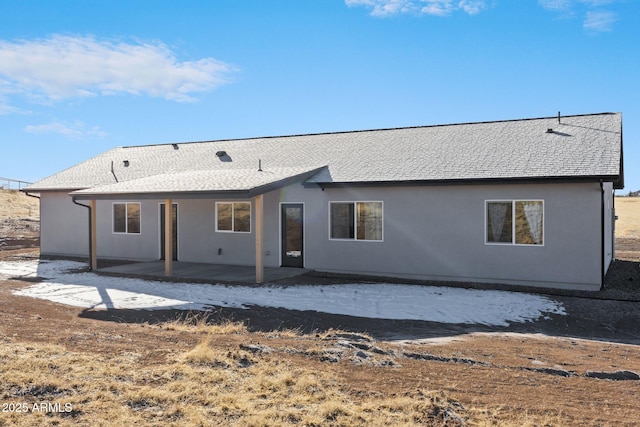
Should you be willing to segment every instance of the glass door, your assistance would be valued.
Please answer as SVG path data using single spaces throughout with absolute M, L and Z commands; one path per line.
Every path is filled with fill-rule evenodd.
M 281 204 L 281 224 L 282 234 L 281 239 L 282 255 L 282 267 L 297 267 L 301 268 L 304 266 L 303 249 L 303 204 Z

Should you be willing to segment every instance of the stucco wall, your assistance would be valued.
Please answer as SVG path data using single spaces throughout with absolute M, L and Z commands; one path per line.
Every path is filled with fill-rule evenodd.
M 115 200 L 111 201 L 97 201 L 97 258 L 127 259 L 132 260 L 156 260 L 160 258 L 159 216 L 159 200 Z M 139 202 L 141 206 L 140 234 L 113 233 L 113 203 Z
M 215 200 L 175 200 L 179 207 L 179 260 L 194 262 L 237 265 L 255 265 L 255 203 L 251 202 L 251 233 L 216 232 L 215 213 Z M 224 200 L 224 202 L 231 202 L 234 200 Z
M 88 257 L 89 240 L 88 219 L 88 209 L 75 205 L 67 192 L 48 192 L 40 194 L 41 253 L 45 255 L 62 255 Z
M 604 256 L 604 262 L 605 274 L 608 269 L 614 257 L 614 238 L 613 234 L 614 230 L 614 222 L 615 220 L 613 186 L 610 182 L 603 185 L 604 193 L 604 249 L 605 247 Z
M 98 225 L 97 248 L 98 258 L 141 260 L 157 260 L 161 257 L 160 238 L 160 204 L 166 200 L 114 200 L 114 201 L 97 201 L 97 221 Z M 216 232 L 215 215 L 215 200 L 205 199 L 173 199 L 172 203 L 178 205 L 178 261 L 239 265 L 255 265 L 254 204 L 252 201 L 252 224 L 250 233 L 234 233 Z M 113 233 L 113 203 L 126 203 L 137 202 L 141 203 L 141 227 L 140 234 L 131 234 Z
M 295 184 L 264 195 L 264 245 L 266 266 L 280 267 L 280 203 L 304 203 L 304 267 L 321 271 L 393 276 L 422 279 L 502 283 L 598 290 L 601 278 L 601 191 L 598 183 L 587 184 L 519 185 L 486 185 L 328 188 L 324 191 Z M 215 231 L 215 200 L 175 200 L 178 207 L 178 260 L 183 261 L 243 265 L 255 265 L 255 204 L 252 199 L 252 225 L 250 233 L 221 233 Z M 113 201 L 98 201 L 97 252 L 99 258 L 121 258 L 135 260 L 154 260 L 160 257 L 159 205 L 163 200 L 142 200 L 141 205 L 141 234 L 117 234 L 112 231 Z M 544 200 L 544 244 L 539 246 L 493 245 L 485 243 L 485 200 Z M 63 193 L 42 195 L 42 253 L 88 256 L 87 210 L 73 205 L 69 196 Z M 383 201 L 383 241 L 341 241 L 329 239 L 329 201 Z M 605 218 L 605 265 L 609 264 L 612 254 L 612 222 Z M 610 184 L 605 184 L 605 213 L 613 216 Z
M 425 187 L 404 187 L 317 189 L 304 189 L 299 186 L 287 188 L 277 194 L 269 195 L 270 210 L 276 201 L 305 201 L 305 267 L 322 271 L 343 272 L 406 277 L 424 279 L 490 282 L 597 290 L 600 286 L 601 272 L 600 211 L 601 195 L 599 184 L 557 184 L 553 185 L 492 185 Z M 485 244 L 485 201 L 492 199 L 527 199 L 544 200 L 544 246 L 493 245 Z M 328 212 L 330 200 L 359 201 L 382 201 L 384 205 L 384 242 L 330 240 L 328 236 Z

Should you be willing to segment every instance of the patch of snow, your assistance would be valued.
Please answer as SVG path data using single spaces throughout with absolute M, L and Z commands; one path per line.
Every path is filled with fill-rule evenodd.
M 17 295 L 27 296 L 83 308 L 207 310 L 214 306 L 248 309 L 252 306 L 272 307 L 303 311 L 308 310 L 335 314 L 372 318 L 428 321 L 456 324 L 481 324 L 507 327 L 510 323 L 534 321 L 549 314 L 565 314 L 564 305 L 545 296 L 515 292 L 397 284 L 387 283 L 331 285 L 305 285 L 282 287 L 265 285 L 261 287 L 174 283 L 128 278 L 117 278 L 76 271 L 87 266 L 76 261 L 0 261 L 0 278 L 24 277 L 43 278 L 42 282 L 13 292 Z

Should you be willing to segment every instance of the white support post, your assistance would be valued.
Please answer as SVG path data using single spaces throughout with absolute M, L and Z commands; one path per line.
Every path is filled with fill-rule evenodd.
M 172 238 L 173 234 L 172 225 L 173 227 L 172 204 L 172 199 L 165 199 L 165 208 L 164 217 L 165 221 L 164 225 L 165 231 L 165 276 L 172 276 L 173 272 L 173 240 Z
M 255 202 L 255 234 L 256 256 L 256 283 L 264 283 L 264 259 L 263 236 L 263 216 L 264 212 L 263 205 L 263 195 L 259 195 L 254 198 Z

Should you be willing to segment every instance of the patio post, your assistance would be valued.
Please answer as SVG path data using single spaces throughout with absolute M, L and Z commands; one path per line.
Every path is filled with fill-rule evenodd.
M 263 205 L 263 195 L 259 195 L 254 198 L 255 202 L 255 234 L 256 256 L 256 283 L 264 283 L 264 261 L 263 238 L 263 216 L 264 212 Z
M 92 271 L 96 271 L 98 269 L 97 260 L 97 217 L 96 200 L 89 200 L 90 208 L 90 267 Z
M 164 225 L 165 231 L 165 276 L 172 276 L 173 270 L 173 242 L 172 238 L 173 234 L 172 225 L 173 227 L 172 206 L 172 199 L 165 199 L 165 213 L 164 217 L 165 221 Z

